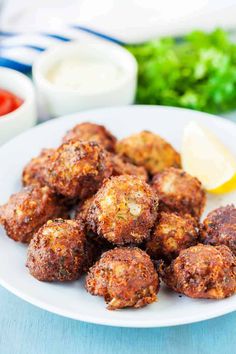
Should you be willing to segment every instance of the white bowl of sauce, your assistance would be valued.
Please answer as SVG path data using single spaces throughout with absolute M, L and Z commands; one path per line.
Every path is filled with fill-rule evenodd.
M 0 67 L 0 145 L 27 129 L 31 128 L 36 122 L 36 108 L 34 87 L 30 79 L 26 76 L 14 70 L 6 68 Z
M 41 54 L 33 66 L 33 79 L 37 88 L 40 105 L 43 108 L 45 117 L 53 117 L 66 114 L 97 107 L 125 105 L 132 104 L 135 97 L 137 81 L 137 63 L 134 57 L 125 49 L 118 45 L 100 40 L 85 42 L 72 42 L 59 45 L 48 50 Z

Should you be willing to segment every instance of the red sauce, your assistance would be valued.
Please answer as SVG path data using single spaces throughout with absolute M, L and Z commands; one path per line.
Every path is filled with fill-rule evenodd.
M 23 101 L 23 100 L 12 93 L 8 91 L 1 89 L 0 90 L 0 116 L 3 116 L 15 110 L 22 105 Z

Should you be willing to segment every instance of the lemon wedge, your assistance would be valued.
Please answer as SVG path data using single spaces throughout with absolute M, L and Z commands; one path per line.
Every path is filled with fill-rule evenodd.
M 185 127 L 182 146 L 182 152 L 181 156 L 183 169 L 190 174 L 198 178 L 202 182 L 203 186 L 208 192 L 220 194 L 226 193 L 236 189 L 236 159 L 223 143 L 207 128 L 193 121 L 192 121 Z

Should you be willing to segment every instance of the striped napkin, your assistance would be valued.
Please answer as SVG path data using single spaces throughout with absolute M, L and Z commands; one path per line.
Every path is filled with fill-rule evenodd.
M 37 33 L 17 33 L 0 31 L 0 66 L 14 69 L 26 74 L 30 74 L 32 69 L 32 64 L 39 54 L 41 52 L 52 46 L 58 45 L 59 43 L 72 41 L 73 40 L 79 41 L 80 40 L 88 40 L 94 38 L 105 40 L 122 45 L 126 44 L 125 43 L 116 38 L 83 26 L 77 25 L 72 25 L 63 29 L 58 32 L 52 33 L 43 32 Z

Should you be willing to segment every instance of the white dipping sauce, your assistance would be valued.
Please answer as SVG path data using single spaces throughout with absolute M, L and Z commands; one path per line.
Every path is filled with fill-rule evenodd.
M 57 86 L 62 88 L 66 88 L 78 91 L 84 94 L 93 93 L 103 91 L 111 88 L 115 85 L 117 80 L 121 78 L 124 74 L 123 69 L 116 64 L 110 61 L 104 60 L 93 60 L 89 59 L 87 60 L 76 58 L 72 59 L 68 58 L 63 60 L 56 64 L 48 71 L 47 75 L 47 79 L 52 83 Z

